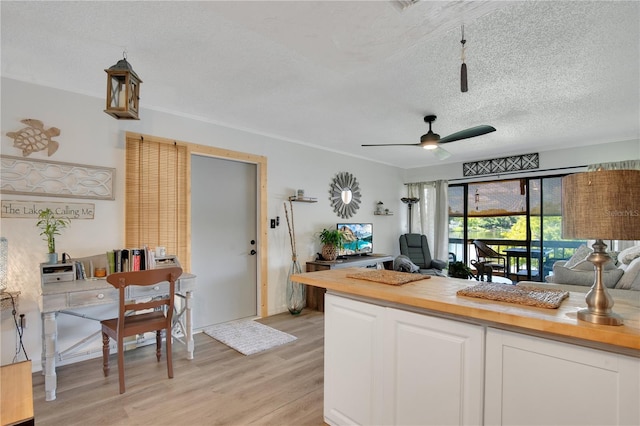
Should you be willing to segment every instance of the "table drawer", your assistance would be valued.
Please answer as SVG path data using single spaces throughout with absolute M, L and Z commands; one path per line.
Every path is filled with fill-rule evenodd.
M 132 299 L 165 295 L 169 294 L 169 283 L 167 282 L 162 283 L 150 286 L 132 286 L 128 287 L 128 298 Z
M 96 304 L 101 304 L 113 302 L 118 302 L 119 298 L 118 291 L 115 289 L 99 289 L 97 290 L 91 290 L 69 293 L 69 303 L 70 307 L 86 306 Z
M 42 298 L 42 311 L 43 313 L 47 312 L 51 312 L 64 309 L 68 307 L 67 304 L 67 293 L 60 293 L 58 294 L 52 294 Z

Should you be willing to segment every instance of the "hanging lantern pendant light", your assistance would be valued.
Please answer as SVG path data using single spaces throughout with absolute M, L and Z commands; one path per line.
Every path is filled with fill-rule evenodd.
M 461 43 L 462 47 L 461 58 L 462 62 L 461 69 L 461 92 L 468 92 L 467 73 L 467 69 L 465 61 L 465 45 L 466 41 L 464 38 L 464 24 L 462 27 L 462 38 Z
M 118 61 L 115 65 L 104 71 L 107 73 L 107 85 L 106 108 L 104 112 L 117 119 L 139 120 L 139 89 L 142 82 L 126 59 L 126 52 L 123 52 L 123 59 Z

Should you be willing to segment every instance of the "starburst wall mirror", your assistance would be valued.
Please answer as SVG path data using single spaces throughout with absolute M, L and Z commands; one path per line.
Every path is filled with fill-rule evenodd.
M 360 187 L 356 178 L 351 174 L 347 172 L 340 172 L 334 177 L 329 189 L 331 204 L 335 213 L 340 217 L 344 219 L 352 217 L 360 207 L 361 199 Z

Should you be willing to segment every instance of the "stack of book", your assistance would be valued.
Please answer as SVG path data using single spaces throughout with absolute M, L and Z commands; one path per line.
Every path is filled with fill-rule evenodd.
M 75 274 L 75 279 L 80 280 L 91 278 L 102 278 L 110 274 L 120 272 L 127 272 L 170 267 L 181 267 L 175 255 L 164 255 L 160 257 L 156 257 L 156 252 L 145 246 L 143 248 L 117 249 L 107 251 L 106 254 L 92 256 L 81 258 L 71 259 L 75 269 L 71 274 Z
M 118 249 L 107 252 L 108 266 L 108 273 L 137 271 L 151 269 L 155 269 L 155 252 L 146 246 L 142 248 Z

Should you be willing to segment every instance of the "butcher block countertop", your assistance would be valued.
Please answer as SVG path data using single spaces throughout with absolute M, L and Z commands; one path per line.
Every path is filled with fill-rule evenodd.
M 640 357 L 640 296 L 627 299 L 615 299 L 614 312 L 623 317 L 624 326 L 607 326 L 577 320 L 577 311 L 586 306 L 584 293 L 571 292 L 558 309 L 537 308 L 523 305 L 455 295 L 458 290 L 478 284 L 476 281 L 437 277 L 412 282 L 399 286 L 390 285 L 353 278 L 347 278 L 347 274 L 361 272 L 359 268 L 347 268 L 297 274 L 292 277 L 292 281 L 326 289 L 332 292 L 368 299 L 373 303 L 413 310 L 425 310 L 429 313 L 447 317 L 455 317 L 461 320 L 570 342 Z

